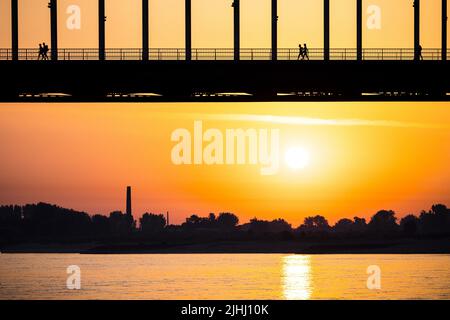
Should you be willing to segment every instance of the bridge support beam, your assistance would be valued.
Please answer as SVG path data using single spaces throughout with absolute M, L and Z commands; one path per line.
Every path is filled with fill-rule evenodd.
M 99 25 L 98 29 L 99 35 L 99 60 L 105 60 L 105 22 L 106 18 L 105 13 L 105 0 L 98 0 L 98 15 Z
M 149 60 L 149 0 L 142 0 L 142 59 L 145 60 Z
M 277 0 L 272 0 L 272 50 L 272 60 L 275 61 L 277 60 L 278 47 L 277 42 L 278 44 L 277 36 L 278 32 L 277 27 L 278 23 L 277 4 Z
M 363 60 L 362 43 L 362 0 L 357 0 L 357 5 L 356 3 L 357 11 L 357 59 L 359 61 Z
M 232 5 L 234 13 L 234 60 L 240 60 L 240 0 L 234 0 Z
M 330 60 L 330 0 L 324 0 L 324 60 L 326 61 Z
M 414 59 L 419 61 L 420 57 L 420 7 L 420 0 L 414 0 L 414 51 Z
M 57 0 L 50 0 L 49 5 L 50 12 L 51 28 L 51 60 L 55 61 L 58 60 L 58 36 L 57 15 Z
M 447 0 L 442 0 L 442 60 L 446 61 L 447 59 L 447 23 L 448 19 L 447 14 Z
M 191 0 L 185 0 L 185 59 L 189 62 L 192 58 L 192 42 L 191 27 L 192 29 L 191 22 L 191 10 L 192 12 L 191 5 Z
M 12 35 L 11 39 L 12 39 L 11 45 L 12 53 L 12 60 L 18 60 L 19 56 L 18 49 L 18 0 L 11 0 L 11 29 Z

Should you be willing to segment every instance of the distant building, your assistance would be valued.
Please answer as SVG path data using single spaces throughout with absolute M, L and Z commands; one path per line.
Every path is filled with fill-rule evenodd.
M 129 186 L 127 187 L 126 202 L 126 215 L 130 217 L 132 217 L 132 213 L 131 196 L 131 187 Z

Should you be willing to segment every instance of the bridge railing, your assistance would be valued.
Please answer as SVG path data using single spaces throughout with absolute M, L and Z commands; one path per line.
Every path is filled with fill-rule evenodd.
M 363 51 L 363 60 L 414 60 L 414 49 L 408 48 L 365 48 Z M 192 60 L 209 60 L 213 61 L 234 59 L 234 49 L 230 48 L 194 48 L 192 51 Z M 67 49 L 58 49 L 58 59 L 66 61 L 69 60 L 99 60 L 99 50 L 95 48 L 75 48 Z M 279 48 L 277 54 L 278 60 L 299 60 L 297 59 L 323 60 L 325 51 L 321 48 L 313 48 L 309 49 L 308 58 L 299 56 L 299 48 Z M 142 60 L 142 49 L 136 48 L 110 48 L 105 50 L 105 56 L 106 60 Z M 149 50 L 149 60 L 186 60 L 186 51 L 182 48 L 153 48 Z M 244 48 L 240 50 L 240 60 L 272 60 L 272 50 L 265 48 Z M 356 60 L 357 56 L 357 51 L 353 48 L 334 48 L 330 50 L 330 60 Z M 37 49 L 24 48 L 26 49 L 19 49 L 19 60 L 38 60 L 39 56 L 39 50 Z M 428 48 L 422 51 L 423 60 L 441 60 L 441 49 Z M 12 49 L 0 49 L 0 60 L 12 60 Z M 450 58 L 450 49 L 447 54 Z

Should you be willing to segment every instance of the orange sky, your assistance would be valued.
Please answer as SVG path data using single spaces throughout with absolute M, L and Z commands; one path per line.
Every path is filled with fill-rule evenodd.
M 133 186 L 133 207 L 136 217 L 145 211 L 160 212 L 171 211 L 174 222 L 181 222 L 189 214 L 228 211 L 235 212 L 245 221 L 255 216 L 268 219 L 284 217 L 297 226 L 306 215 L 321 214 L 333 221 L 340 217 L 369 216 L 379 209 L 394 209 L 401 215 L 429 208 L 433 203 L 442 202 L 450 206 L 450 192 L 448 188 L 450 177 L 450 103 L 297 103 L 195 104 L 0 104 L 0 140 L 2 159 L 0 170 L 0 204 L 44 201 L 94 213 L 106 214 L 115 209 L 125 210 L 125 185 Z M 261 176 L 259 166 L 250 165 L 212 166 L 175 166 L 171 161 L 171 150 L 175 143 L 170 140 L 171 133 L 178 128 L 186 128 L 192 131 L 194 120 L 203 120 L 204 128 L 280 129 L 281 159 L 280 172 L 271 176 Z M 294 171 L 285 164 L 283 156 L 286 150 L 294 146 L 300 146 L 308 150 L 311 156 L 310 165 L 302 170 Z M 310 125 L 259 121 L 257 115 L 271 115 L 299 119 L 310 118 L 315 119 Z M 319 121 L 324 119 L 336 121 L 333 126 Z
M 299 103 L 217 104 L 63 104 L 0 104 L 0 204 L 45 201 L 94 213 L 107 213 L 116 209 L 124 209 L 125 185 L 132 185 L 134 189 L 134 209 L 137 216 L 145 211 L 172 212 L 173 222 L 181 222 L 187 214 L 227 211 L 235 212 L 245 221 L 255 216 L 268 219 L 284 217 L 297 226 L 306 215 L 321 214 L 333 221 L 340 217 L 369 216 L 381 208 L 395 209 L 402 215 L 428 208 L 437 201 L 450 205 L 449 177 L 450 149 L 449 103 Z M 303 170 L 293 171 L 282 162 L 279 174 L 261 177 L 258 167 L 250 166 L 174 166 L 170 160 L 171 147 L 170 133 L 177 128 L 192 128 L 193 120 L 203 120 L 206 127 L 225 128 L 277 128 L 281 130 L 281 153 L 291 146 L 301 145 L 311 153 L 311 164 Z M 300 41 L 308 43 L 310 47 L 322 47 L 322 2 L 315 0 L 279 0 L 279 47 L 296 47 Z M 364 47 L 413 47 L 413 17 L 412 0 L 364 0 L 364 12 L 371 3 L 382 7 L 382 30 L 364 30 Z M 193 0 L 193 47 L 232 47 L 232 15 L 231 0 Z M 59 0 L 59 47 L 97 47 L 97 25 L 96 0 Z M 184 43 L 184 0 L 150 0 L 151 47 L 182 47 Z M 107 0 L 107 47 L 139 47 L 141 37 L 139 0 Z M 270 47 L 270 0 L 241 0 L 242 47 Z M 49 42 L 49 12 L 46 0 L 20 0 L 20 47 L 34 47 L 41 41 Z M 331 47 L 355 47 L 355 0 L 331 0 Z M 422 45 L 426 48 L 440 46 L 440 0 L 422 1 Z M 241 116 L 258 114 L 338 120 L 344 125 L 298 125 L 239 120 Z M 10 0 L 0 0 L 0 47 L 10 47 Z M 82 11 L 82 30 L 69 31 L 65 27 L 66 9 L 69 4 L 80 4 Z M 218 120 L 222 114 L 232 114 L 237 121 Z
M 311 48 L 323 46 L 323 5 L 321 0 L 279 0 L 279 47 L 296 48 L 299 42 L 307 42 Z M 364 16 L 369 5 L 378 5 L 382 10 L 382 30 L 369 30 L 364 27 L 364 47 L 413 47 L 413 0 L 363 0 L 363 7 Z M 193 10 L 193 47 L 214 47 L 231 48 L 233 44 L 233 14 L 230 0 L 192 0 Z M 87 0 L 59 0 L 59 47 L 97 47 L 97 1 Z M 141 0 L 106 0 L 107 30 L 107 47 L 139 47 L 141 39 Z M 168 47 L 184 47 L 184 0 L 150 0 L 150 29 L 151 47 L 157 48 Z M 270 0 L 241 0 L 241 47 L 266 48 L 270 47 Z M 19 0 L 20 30 L 20 47 L 34 48 L 42 41 L 50 42 L 48 0 Z M 356 0 L 331 0 L 331 47 L 355 47 L 356 41 Z M 426 0 L 421 3 L 422 27 L 422 44 L 424 48 L 440 48 L 440 34 L 441 0 Z M 10 47 L 10 0 L 0 0 L 0 47 Z M 81 6 L 81 30 L 69 31 L 66 27 L 66 9 L 71 3 Z

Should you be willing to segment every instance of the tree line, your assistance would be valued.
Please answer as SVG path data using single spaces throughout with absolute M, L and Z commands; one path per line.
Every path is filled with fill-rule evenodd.
M 44 203 L 21 205 L 0 206 L 0 242 L 5 243 L 21 241 L 40 240 L 44 241 L 67 240 L 91 241 L 114 238 L 118 239 L 139 238 L 164 239 L 170 236 L 179 236 L 185 239 L 203 234 L 204 238 L 241 239 L 292 239 L 309 237 L 316 238 L 350 237 L 412 237 L 450 235 L 450 209 L 441 204 L 433 205 L 429 211 L 423 211 L 418 215 L 408 215 L 399 220 L 393 210 L 382 210 L 373 215 L 367 222 L 365 218 L 356 217 L 352 219 L 344 218 L 331 225 L 324 216 L 319 215 L 306 217 L 301 225 L 295 228 L 282 218 L 269 221 L 255 218 L 244 224 L 239 224 L 239 218 L 235 214 L 226 212 L 217 215 L 212 213 L 204 218 L 194 214 L 190 216 L 180 225 L 167 225 L 166 217 L 162 214 L 144 213 L 138 223 L 133 218 L 119 211 L 112 212 L 107 216 L 97 214 L 93 215 Z

